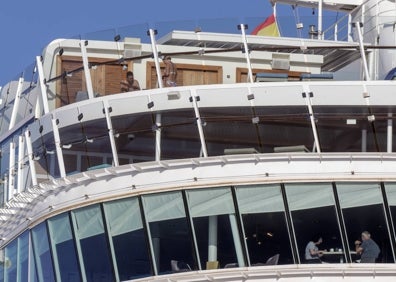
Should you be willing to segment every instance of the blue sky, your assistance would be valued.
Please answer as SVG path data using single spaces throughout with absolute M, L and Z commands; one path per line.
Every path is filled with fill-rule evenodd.
M 72 37 L 78 35 L 112 28 L 145 23 L 154 24 L 158 22 L 186 20 L 236 18 L 242 20 L 246 17 L 263 17 L 263 21 L 272 11 L 268 0 L 201 0 L 197 1 L 185 0 L 152 1 L 144 0 L 113 0 L 109 1 L 99 0 L 69 0 L 65 1 L 49 0 L 1 0 L 0 7 L 0 86 L 4 85 L 10 80 L 15 77 L 34 61 L 36 56 L 40 55 L 42 50 L 48 43 L 57 38 Z

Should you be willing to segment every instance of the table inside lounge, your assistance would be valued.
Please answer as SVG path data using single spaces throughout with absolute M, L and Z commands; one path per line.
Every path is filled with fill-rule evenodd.
M 345 252 L 343 251 L 326 251 L 322 252 L 323 255 L 322 259 L 326 262 L 337 262 L 343 263 L 345 259 L 344 256 L 345 256 Z M 356 255 L 357 254 L 356 251 L 350 251 L 351 256 L 352 255 Z

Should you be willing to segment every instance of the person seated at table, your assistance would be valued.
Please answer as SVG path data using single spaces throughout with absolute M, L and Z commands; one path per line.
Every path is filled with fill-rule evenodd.
M 358 240 L 355 241 L 355 247 L 357 254 L 361 254 L 361 258 L 360 262 L 363 263 L 375 263 L 377 258 L 378 258 L 380 251 L 380 249 L 373 239 L 371 239 L 371 234 L 367 231 L 363 231 L 361 235 L 362 241 L 362 242 Z
M 134 75 L 132 71 L 128 71 L 126 75 L 126 80 L 124 80 L 120 82 L 121 86 L 121 92 L 128 92 L 138 90 L 140 90 L 140 86 L 138 81 L 135 78 L 134 80 Z
M 320 245 L 323 241 L 322 237 L 319 235 L 315 235 L 308 243 L 306 246 L 305 251 L 305 262 L 308 263 L 322 263 L 321 259 L 319 258 L 323 256 L 323 250 L 319 250 L 318 245 Z

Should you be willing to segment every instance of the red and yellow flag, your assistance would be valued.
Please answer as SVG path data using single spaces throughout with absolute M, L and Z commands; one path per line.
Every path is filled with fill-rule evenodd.
M 260 24 L 252 31 L 251 35 L 268 36 L 279 37 L 280 35 L 280 33 L 277 24 L 276 19 L 274 14 L 272 14 L 272 15 L 265 19 L 265 21 Z

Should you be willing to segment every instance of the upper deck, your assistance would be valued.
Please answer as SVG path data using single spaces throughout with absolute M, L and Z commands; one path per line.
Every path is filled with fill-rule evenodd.
M 1 92 L 2 102 L 0 110 L 1 172 L 4 202 L 23 189 L 45 181 L 104 166 L 115 166 L 139 162 L 212 156 L 249 151 L 269 153 L 296 149 L 311 152 L 393 152 L 392 133 L 389 128 L 393 119 L 395 83 L 391 81 L 348 81 L 336 72 L 376 50 L 371 44 L 352 41 L 350 19 L 344 16 L 324 30 L 320 39 L 312 30 L 303 29 L 312 23 L 312 19 L 302 19 L 296 30 L 291 31 L 282 26 L 288 21 L 278 17 L 279 28 L 284 31 L 282 37 L 257 36 L 248 33 L 264 19 L 247 19 L 244 24 L 234 20 L 161 24 L 155 29 L 142 25 L 121 28 L 83 35 L 76 38 L 55 40 L 44 49 L 42 55 L 19 76 L 3 87 Z M 164 66 L 160 58 L 170 54 L 178 69 L 177 88 L 162 88 L 159 79 Z M 120 93 L 120 81 L 124 79 L 127 71 L 133 71 L 141 87 L 140 91 Z M 360 77 L 361 71 L 355 71 L 355 77 Z

